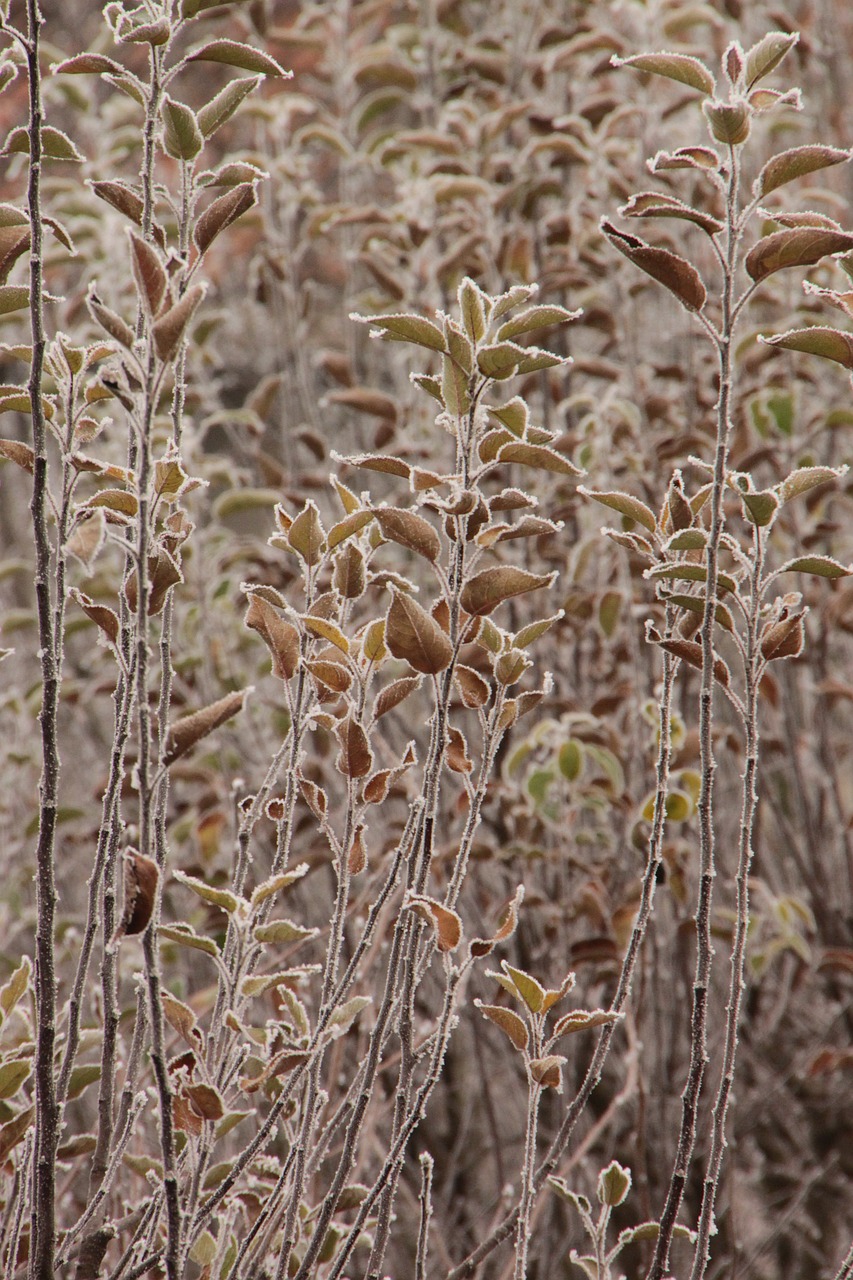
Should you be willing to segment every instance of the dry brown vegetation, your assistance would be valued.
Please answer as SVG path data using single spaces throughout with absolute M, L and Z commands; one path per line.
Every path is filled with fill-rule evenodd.
M 236 1280 L 357 1278 L 851 1280 L 853 882 L 851 488 L 853 17 L 843 1 L 529 0 L 146 0 L 103 7 L 3 0 L 0 110 L 6 130 L 0 212 L 0 850 L 0 1270 L 5 1275 Z

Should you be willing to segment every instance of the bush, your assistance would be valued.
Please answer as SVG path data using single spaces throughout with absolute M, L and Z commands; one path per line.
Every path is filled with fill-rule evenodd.
M 847 72 L 767 8 L 492 3 L 232 4 L 158 0 L 45 15 L 33 0 L 7 5 L 0 76 L 8 126 L 2 221 L 3 600 L 2 817 L 6 874 L 0 1075 L 3 1274 L 282 1280 L 351 1276 L 663 1276 L 850 1277 L 850 1136 L 844 1108 L 851 959 L 850 624 L 849 424 L 838 368 L 853 370 L 853 234 L 844 229 L 844 126 L 828 109 Z M 650 241 L 627 228 L 654 219 Z

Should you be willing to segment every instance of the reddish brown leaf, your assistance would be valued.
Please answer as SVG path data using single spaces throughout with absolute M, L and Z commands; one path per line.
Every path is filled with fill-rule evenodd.
M 432 616 L 423 609 L 410 595 L 394 590 L 386 621 L 385 641 L 392 656 L 406 660 L 415 670 L 424 674 L 435 675 L 449 666 L 453 656 L 453 647 L 451 641 Z
M 133 849 L 127 849 L 124 860 L 124 903 L 122 916 L 112 940 L 113 944 L 123 936 L 131 936 L 143 933 L 150 922 L 156 901 L 159 878 L 159 869 L 156 862 Z
M 349 714 L 338 728 L 337 733 L 340 749 L 337 759 L 337 767 L 347 778 L 358 778 L 367 776 L 372 768 L 373 757 L 364 728 Z
M 203 708 L 180 718 L 171 725 L 167 739 L 164 763 L 169 764 L 188 751 L 198 742 L 243 709 L 245 700 L 251 689 L 232 692 Z
M 745 265 L 747 272 L 756 283 L 779 271 L 787 268 L 812 265 L 827 255 L 850 251 L 853 247 L 853 234 L 817 227 L 801 227 L 794 229 L 788 229 L 773 233 L 759 240 L 746 256 Z
M 706 301 L 707 291 L 698 272 L 686 259 L 668 250 L 651 246 L 638 238 L 620 231 L 606 219 L 602 219 L 601 228 L 614 247 L 642 270 L 670 290 L 689 311 L 701 311 Z
M 394 681 L 382 689 L 377 696 L 374 705 L 374 719 L 378 719 L 398 705 L 421 685 L 420 676 L 406 676 Z
M 414 912 L 434 926 L 438 950 L 442 952 L 452 951 L 458 946 L 462 935 L 462 921 L 456 912 L 445 907 L 432 898 L 419 895 L 410 895 L 403 905 Z
M 260 634 L 272 654 L 274 674 L 284 680 L 289 680 L 293 675 L 298 665 L 300 654 L 300 638 L 296 628 L 282 619 L 273 607 L 256 592 L 249 592 L 250 605 L 244 620 L 246 625 Z
M 437 561 L 441 548 L 441 544 L 438 533 L 428 521 L 413 512 L 398 508 L 383 507 L 374 509 L 374 516 L 384 537 L 415 552 L 433 562 Z
M 552 586 L 557 574 L 539 575 L 512 566 L 504 565 L 485 570 L 475 575 L 465 585 L 461 594 L 461 604 L 464 610 L 473 616 L 485 616 L 506 600 L 539 588 Z

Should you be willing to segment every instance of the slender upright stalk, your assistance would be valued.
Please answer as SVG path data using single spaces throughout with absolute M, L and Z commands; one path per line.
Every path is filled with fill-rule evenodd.
M 47 1280 L 52 1275 L 56 1236 L 55 1211 L 55 1166 L 59 1135 L 59 1109 L 56 1092 L 55 1065 L 57 982 L 55 968 L 54 933 L 57 898 L 54 857 L 60 766 L 57 726 L 60 679 L 50 582 L 52 558 L 48 526 L 48 468 L 46 428 L 42 399 L 45 346 L 43 271 L 43 218 L 41 204 L 42 133 L 43 119 L 40 64 L 40 28 L 42 21 L 38 0 L 27 0 L 27 38 L 24 45 L 28 77 L 30 162 L 28 184 L 28 211 L 30 227 L 30 315 L 32 350 L 29 389 L 33 426 L 34 469 L 31 508 L 36 556 L 35 580 L 42 684 L 41 732 L 42 770 L 39 788 L 39 824 L 36 853 L 37 919 L 35 971 L 37 1016 L 35 1064 L 36 1096 L 36 1133 L 31 1221 L 30 1280 Z
M 731 427 L 731 411 L 733 391 L 732 357 L 735 271 L 740 231 L 738 219 L 739 157 L 735 147 L 730 145 L 726 201 L 726 239 L 722 265 L 721 322 L 715 337 L 720 386 L 717 404 L 716 442 L 711 497 L 711 518 L 705 558 L 706 574 L 703 615 L 700 633 L 702 658 L 699 716 L 700 774 L 699 817 L 699 887 L 696 916 L 696 960 L 691 1021 L 691 1049 L 687 1080 L 682 1096 L 682 1116 L 676 1155 L 648 1280 L 660 1280 L 667 1271 L 673 1231 L 684 1192 L 696 1136 L 698 1108 L 708 1059 L 707 1036 L 707 1009 L 713 955 L 711 913 L 715 874 L 714 792 L 713 705 L 715 674 L 714 632 L 718 582 L 720 542 L 724 524 L 723 501 Z
M 691 1280 L 703 1280 L 710 1260 L 710 1241 L 713 1224 L 713 1211 L 726 1142 L 725 1135 L 726 1118 L 733 1085 L 744 980 L 747 935 L 749 923 L 749 877 L 752 860 L 752 837 L 758 799 L 757 784 L 759 734 L 758 727 L 758 698 L 761 657 L 759 638 L 761 596 L 766 538 L 764 529 L 756 525 L 754 529 L 753 567 L 744 659 L 745 683 L 745 769 L 743 777 L 742 804 L 736 889 L 736 919 L 722 1067 L 713 1113 L 711 1144 L 705 1176 Z

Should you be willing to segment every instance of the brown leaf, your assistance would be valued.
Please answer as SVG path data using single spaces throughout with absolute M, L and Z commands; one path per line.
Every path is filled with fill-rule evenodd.
M 131 263 L 138 294 L 150 319 L 157 314 L 166 292 L 167 284 L 167 276 L 154 247 L 132 231 L 129 235 L 131 251 Z
M 197 711 L 181 717 L 171 725 L 166 742 L 166 750 L 163 762 L 168 765 L 191 749 L 194 745 L 243 709 L 247 695 L 251 692 L 251 687 L 233 692 Z
M 350 875 L 360 874 L 367 866 L 367 854 L 364 839 L 364 824 L 359 824 L 356 829 L 347 856 L 347 867 Z
M 307 661 L 306 665 L 312 676 L 322 685 L 336 693 L 343 693 L 349 688 L 352 681 L 351 673 L 341 663 L 328 660 Z
M 204 1120 L 213 1121 L 221 1119 L 224 1114 L 224 1105 L 220 1095 L 216 1089 L 204 1083 L 188 1084 L 184 1087 L 184 1092 L 188 1098 L 193 1108 Z
M 651 246 L 638 238 L 619 231 L 607 218 L 601 221 L 601 229 L 616 249 L 642 270 L 670 290 L 689 311 L 701 311 L 706 301 L 707 293 L 704 283 L 695 268 L 682 257 L 668 250 Z
M 327 393 L 325 400 L 367 415 L 392 420 L 396 419 L 397 409 L 395 401 L 385 394 L 363 387 L 351 387 Z
M 120 628 L 118 615 L 107 606 L 98 605 L 88 596 L 76 589 L 72 589 L 70 595 L 80 606 L 87 615 L 100 629 L 114 646 L 117 642 Z
M 193 238 L 200 255 L 204 254 L 219 234 L 258 202 L 255 182 L 245 182 L 237 185 L 213 201 L 197 220 L 193 234 Z
M 560 1055 L 548 1055 L 542 1058 L 531 1060 L 528 1065 L 532 1079 L 543 1088 L 551 1088 L 560 1094 L 563 1090 L 562 1073 L 561 1069 L 567 1059 Z
M 801 227 L 794 229 L 788 229 L 773 233 L 759 240 L 746 256 L 745 265 L 747 272 L 754 281 L 758 282 L 783 269 L 800 266 L 813 265 L 825 256 L 853 250 L 853 234 L 817 227 Z
M 122 915 L 111 942 L 112 947 L 122 936 L 131 936 L 143 933 L 150 922 L 155 906 L 159 881 L 159 869 L 156 862 L 130 847 L 124 854 L 124 902 Z
M 164 1016 L 173 1028 L 190 1047 L 201 1047 L 203 1043 L 202 1033 L 198 1027 L 196 1017 L 189 1005 L 180 1000 L 163 987 L 160 993 Z
M 336 731 L 341 748 L 336 763 L 338 768 L 347 778 L 358 778 L 367 776 L 372 768 L 373 757 L 364 728 L 349 714 Z
M 696 641 L 680 638 L 660 639 L 655 641 L 659 646 L 697 669 L 701 670 L 703 665 L 702 654 L 702 645 Z M 723 687 L 728 687 L 730 680 L 729 670 L 723 659 L 716 657 L 714 665 L 714 672 L 715 678 Z
M 501 603 L 511 598 L 539 588 L 552 586 L 557 574 L 539 575 L 511 566 L 504 565 L 485 570 L 475 575 L 465 584 L 460 597 L 462 608 L 473 616 L 484 616 L 490 613 Z
M 479 999 L 475 999 L 474 1004 L 485 1017 L 503 1030 L 517 1050 L 523 1051 L 527 1049 L 529 1038 L 528 1030 L 521 1017 L 506 1007 L 483 1004 Z
M 490 696 L 490 688 L 488 683 L 475 669 L 459 663 L 454 672 L 454 677 L 460 692 L 463 704 L 471 710 L 485 706 Z
M 394 590 L 386 621 L 385 643 L 394 657 L 406 660 L 415 670 L 424 674 L 435 675 L 449 666 L 453 657 L 453 647 L 449 638 L 434 619 L 411 596 Z
M 287 534 L 288 544 L 298 553 L 308 566 L 314 566 L 321 556 L 325 543 L 325 534 L 316 504 L 309 499 L 298 515 L 293 519 Z
M 524 895 L 524 885 L 519 885 L 513 898 L 507 906 L 501 923 L 495 934 L 489 939 L 474 939 L 471 944 L 471 955 L 476 958 L 480 958 L 490 953 L 498 942 L 502 941 L 514 934 L 518 921 L 518 911 Z
M 458 728 L 450 727 L 448 734 L 448 744 L 446 756 L 448 766 L 452 771 L 460 773 L 470 773 L 473 769 L 473 763 L 467 753 L 467 746 L 464 736 Z
M 799 656 L 803 649 L 805 640 L 803 613 L 786 616 L 766 626 L 761 636 L 760 647 L 762 655 L 766 661 Z
M 299 633 L 293 625 L 283 620 L 272 606 L 256 592 L 249 592 L 250 605 L 244 620 L 248 627 L 257 631 L 267 645 L 273 657 L 273 673 L 283 680 L 289 680 L 296 670 L 300 655 L 300 642 Z
M 346 543 L 335 559 L 333 581 L 335 588 L 344 599 L 357 599 L 363 594 L 366 584 L 365 558 L 360 548 L 353 543 Z
M 377 720 L 398 705 L 421 685 L 421 680 L 419 676 L 406 676 L 392 682 L 381 690 L 376 698 L 373 711 L 374 719 Z
M 383 507 L 374 509 L 374 515 L 383 536 L 387 539 L 414 551 L 434 563 L 440 554 L 441 544 L 438 534 L 431 524 L 422 517 L 408 510 L 397 508 Z
M 452 951 L 458 946 L 462 935 L 462 921 L 456 912 L 445 907 L 432 898 L 419 895 L 412 895 L 403 903 L 406 908 L 412 910 L 435 927 L 438 950 L 442 952 Z
M 6 439 L 0 439 L 0 458 L 5 458 L 13 462 L 31 474 L 34 472 L 35 453 L 32 447 L 16 440 Z
M 206 294 L 207 288 L 206 283 L 190 286 L 180 300 L 156 320 L 152 330 L 156 351 L 160 360 L 167 363 L 174 359 L 177 353 L 191 319 Z

